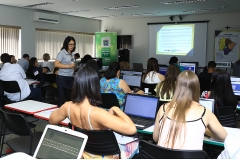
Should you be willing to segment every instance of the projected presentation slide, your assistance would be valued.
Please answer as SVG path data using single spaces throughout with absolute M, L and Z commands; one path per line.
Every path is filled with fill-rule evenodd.
M 182 24 L 180 25 L 164 25 L 161 27 L 157 33 L 156 48 L 156 54 L 161 55 L 170 55 L 191 56 L 193 55 L 194 41 L 194 32 L 195 24 Z

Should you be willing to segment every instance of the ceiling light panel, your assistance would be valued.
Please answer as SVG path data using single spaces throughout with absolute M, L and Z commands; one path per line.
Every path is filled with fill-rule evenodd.
M 134 16 L 147 16 L 154 15 L 161 14 L 161 12 L 153 12 L 151 13 L 147 13 L 133 14 L 130 15 Z
M 186 10 L 182 12 L 193 12 L 191 13 L 196 12 L 203 12 L 216 11 L 221 10 L 221 8 L 209 8 L 205 9 L 200 9 L 190 10 Z
M 44 2 L 46 3 L 42 3 L 30 5 L 25 6 L 23 7 L 30 8 L 39 7 L 55 4 L 50 2 Z
M 161 4 L 168 5 L 180 4 L 189 3 L 203 2 L 207 1 L 205 0 L 179 0 L 175 1 L 172 1 L 160 2 Z
M 132 6 L 128 5 L 123 5 L 125 6 L 117 6 L 104 8 L 104 9 L 111 10 L 125 9 L 133 8 L 137 8 L 140 6 L 136 5 L 130 5 Z
M 91 18 L 95 19 L 108 18 L 112 18 L 116 16 L 112 15 L 106 16 L 108 15 L 104 16 L 99 16 L 91 17 Z
M 68 14 L 81 13 L 91 11 L 89 10 L 76 10 L 78 11 L 73 11 L 61 12 L 63 14 Z

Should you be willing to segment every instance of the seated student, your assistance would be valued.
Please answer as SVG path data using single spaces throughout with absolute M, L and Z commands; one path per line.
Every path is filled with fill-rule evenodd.
M 198 103 L 200 95 L 200 90 L 198 78 L 192 71 L 184 71 L 180 73 L 177 79 L 175 92 L 173 98 L 171 102 L 161 106 L 157 114 L 154 128 L 153 137 L 154 141 L 160 146 L 167 148 L 175 149 L 192 150 L 202 150 L 203 145 L 204 133 L 212 137 L 217 140 L 224 141 L 227 135 L 227 133 L 213 113 Z
M 170 58 L 169 63 L 170 64 L 176 65 L 178 68 L 179 66 L 180 72 L 184 71 L 184 68 L 182 66 L 178 65 L 178 58 L 175 56 L 174 56 Z
M 50 55 L 48 53 L 44 53 L 46 54 L 43 54 L 43 58 L 44 62 L 42 63 L 42 67 L 47 69 L 49 71 L 47 72 L 52 72 L 53 70 L 53 62 L 52 65 L 49 61 L 50 59 Z
M 90 60 L 88 60 L 86 64 L 87 66 L 95 70 L 98 75 L 100 81 L 101 77 L 102 78 L 99 72 L 99 69 L 97 61 L 96 61 L 92 59 Z
M 149 58 L 147 64 L 147 68 L 146 72 L 143 76 L 142 82 L 143 81 L 145 83 L 158 83 L 164 80 L 166 78 L 163 75 L 158 72 L 159 71 L 158 60 L 155 58 Z
M 80 58 L 80 54 L 79 53 L 75 53 L 74 55 L 74 59 L 76 63 L 76 60 Z
M 130 64 L 129 63 L 125 61 L 121 61 L 120 64 L 120 70 L 130 70 Z
M 11 64 L 16 64 L 17 62 L 17 60 L 16 60 L 14 55 L 10 55 L 11 60 Z
M 176 82 L 177 78 L 180 73 L 180 71 L 178 67 L 174 65 L 169 65 L 167 71 L 165 78 L 165 80 L 157 84 L 156 89 L 155 87 L 156 95 L 160 97 L 159 100 L 164 101 L 170 101 L 172 98 L 175 91 Z
M 92 56 L 88 54 L 87 54 L 81 59 L 80 63 L 83 64 L 88 63 L 86 62 L 92 59 Z
M 206 92 L 205 93 L 204 98 L 208 98 L 216 100 L 215 101 L 215 107 L 230 106 L 236 107 L 238 103 L 238 101 L 235 95 L 234 94 L 232 87 L 229 73 L 224 70 L 218 69 L 216 69 L 212 74 L 212 80 L 210 88 L 210 91 Z
M 45 83 L 43 75 L 43 73 L 47 73 L 48 71 L 48 69 L 46 68 L 38 67 L 38 61 L 36 57 L 32 57 L 29 62 L 28 75 L 30 79 L 32 79 L 37 80 L 41 82 L 40 86 L 41 86 Z
M 18 60 L 18 62 L 17 63 L 22 67 L 25 72 L 27 71 L 29 64 L 29 55 L 28 54 L 24 54 L 22 59 Z
M 125 81 L 121 79 L 119 79 L 120 73 L 120 66 L 118 62 L 112 62 L 109 66 L 109 67 L 106 71 L 104 75 L 106 77 L 103 77 L 100 81 L 101 93 L 114 93 L 116 96 L 119 102 L 121 108 L 122 110 L 125 102 L 125 94 L 128 93 L 133 93 L 133 92 L 129 87 Z M 144 94 L 145 93 L 141 90 L 140 90 L 136 93 L 140 94 Z
M 200 93 L 202 93 L 204 91 L 209 91 L 210 89 L 212 74 L 216 68 L 216 63 L 213 61 L 209 61 L 208 64 L 207 68 L 207 72 L 201 72 L 198 76 L 200 84 Z
M 49 123 L 57 125 L 66 118 L 70 118 L 69 119 L 73 126 L 83 129 L 88 130 L 99 130 L 110 129 L 116 132 L 126 135 L 132 135 L 136 133 L 136 128 L 134 124 L 129 117 L 118 108 L 113 106 L 109 111 L 103 109 L 98 107 L 101 103 L 101 98 L 99 80 L 97 73 L 91 68 L 87 66 L 84 66 L 79 69 L 75 76 L 73 85 L 72 96 L 71 95 L 72 101 L 68 102 L 64 104 L 57 110 L 52 113 L 49 119 Z M 125 145 L 118 144 L 123 156 L 122 158 L 131 158 L 135 152 L 138 148 L 138 140 L 133 142 Z M 84 159 L 89 158 L 98 158 L 100 159 L 105 158 L 109 158 L 111 159 L 119 157 L 116 155 L 95 155 L 88 153 L 84 150 L 83 157 Z
M 33 99 L 37 101 L 42 101 L 42 96 L 41 91 L 39 88 L 35 88 L 29 87 L 28 82 L 25 80 L 26 76 L 25 72 L 19 64 L 10 64 L 11 58 L 10 60 L 10 56 L 6 53 L 5 53 L 1 55 L 1 60 L 3 64 L 3 66 L 0 72 L 0 79 L 4 81 L 17 81 L 19 86 L 21 90 L 21 100 L 26 99 Z M 20 99 L 20 93 L 9 93 L 5 92 L 4 94 L 12 101 L 19 101 Z

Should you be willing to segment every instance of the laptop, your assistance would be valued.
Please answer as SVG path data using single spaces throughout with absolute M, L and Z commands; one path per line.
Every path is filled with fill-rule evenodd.
M 68 128 L 56 126 L 54 125 L 47 125 L 44 131 L 40 140 L 33 156 L 33 158 L 40 159 L 80 159 L 82 156 L 83 151 L 85 147 L 88 138 L 85 134 L 75 131 L 74 131 Z
M 142 130 L 151 126 L 155 123 L 155 118 L 157 111 L 159 99 L 159 97 L 147 95 L 131 94 L 127 93 L 129 94 L 126 94 L 126 100 L 123 111 L 124 111 L 124 113 L 128 115 L 134 123 L 137 129 L 141 129 Z
M 141 63 L 133 63 L 133 70 L 135 71 L 142 72 L 143 70 L 143 64 Z
M 210 99 L 200 98 L 199 101 L 200 104 L 211 111 L 213 114 L 214 112 L 214 99 Z
M 136 88 L 141 88 L 141 82 L 142 76 L 142 72 L 132 71 L 125 71 L 121 70 L 120 75 L 120 79 L 123 79 L 128 85 L 131 89 Z
M 159 73 L 165 76 L 167 72 L 168 66 L 166 65 L 159 65 Z

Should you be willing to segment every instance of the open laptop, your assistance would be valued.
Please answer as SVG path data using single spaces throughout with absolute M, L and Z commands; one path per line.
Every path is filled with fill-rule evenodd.
M 166 65 L 160 65 L 159 63 L 159 73 L 165 76 L 167 72 L 168 66 Z
M 125 105 L 123 110 L 125 114 L 127 114 L 131 119 L 134 123 L 137 129 L 142 129 L 140 130 L 147 128 L 151 126 L 155 123 L 155 118 L 158 106 L 159 98 L 159 97 L 147 95 L 131 94 L 126 94 L 126 100 Z
M 214 112 L 214 99 L 210 99 L 200 98 L 199 101 L 200 104 L 211 111 L 213 114 Z
M 240 82 L 237 82 L 231 81 L 231 83 L 233 90 L 234 94 L 239 96 L 240 94 Z
M 142 76 L 142 72 L 132 71 L 125 71 L 121 70 L 120 75 L 120 79 L 123 79 L 128 85 L 131 89 L 136 88 L 141 88 L 141 82 Z
M 85 134 L 75 131 L 74 131 L 68 128 L 56 126 L 54 125 L 47 125 L 44 131 L 37 147 L 33 156 L 33 158 L 40 159 L 80 159 L 82 156 L 83 151 L 85 147 L 88 138 Z
M 135 71 L 142 72 L 143 70 L 143 64 L 141 63 L 133 63 L 133 70 Z

